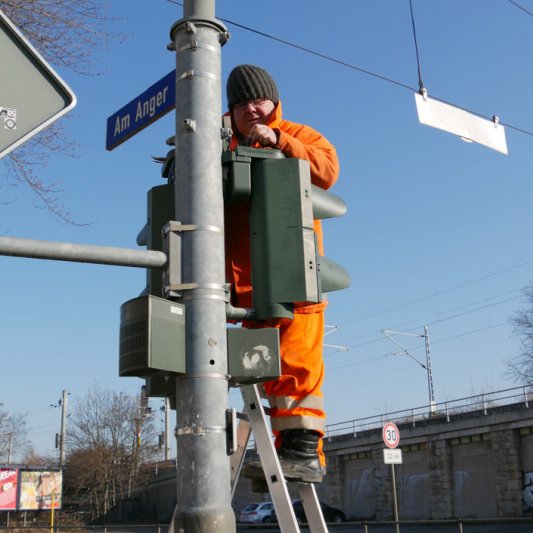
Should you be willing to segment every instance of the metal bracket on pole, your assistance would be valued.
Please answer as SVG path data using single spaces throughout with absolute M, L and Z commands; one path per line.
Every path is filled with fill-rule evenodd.
M 189 231 L 208 231 L 223 234 L 223 229 L 216 226 L 191 224 L 182 224 L 176 221 L 170 221 L 163 227 L 163 248 L 164 252 L 168 258 L 167 264 L 163 274 L 163 289 L 165 298 L 183 298 L 183 291 L 197 290 L 201 290 L 205 293 L 201 297 L 228 301 L 226 286 L 225 284 L 211 283 L 205 283 L 199 284 L 194 282 L 182 283 L 182 270 L 181 265 L 182 257 L 181 244 L 182 232 Z
M 170 221 L 163 227 L 163 249 L 168 258 L 167 264 L 163 274 L 163 290 L 165 298 L 179 298 L 182 294 L 176 290 L 176 286 L 181 283 L 181 232 L 176 228 L 180 226 L 179 222 Z
M 230 460 L 231 476 L 230 480 L 231 486 L 231 496 L 233 498 L 241 470 L 244 460 L 247 447 L 251 433 L 251 427 L 247 416 L 242 413 L 236 413 L 236 418 L 233 418 L 233 412 L 232 414 L 232 429 L 231 437 L 234 439 L 231 447 Z M 237 423 L 237 419 L 240 421 Z

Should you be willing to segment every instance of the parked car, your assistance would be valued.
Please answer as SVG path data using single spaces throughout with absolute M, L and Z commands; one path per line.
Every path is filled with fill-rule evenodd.
M 272 514 L 274 509 L 272 502 L 262 502 L 260 503 L 256 503 L 250 504 L 244 508 L 241 512 L 239 516 L 239 522 L 244 523 L 271 523 L 273 520 Z
M 344 522 L 346 519 L 345 513 L 342 511 L 323 502 L 319 502 L 322 510 L 323 517 L 326 522 Z M 295 515 L 298 522 L 303 523 L 307 523 L 307 519 L 304 510 L 303 504 L 301 500 L 293 500 L 292 503 Z M 272 515 L 273 521 L 277 522 L 277 518 L 274 510 Z

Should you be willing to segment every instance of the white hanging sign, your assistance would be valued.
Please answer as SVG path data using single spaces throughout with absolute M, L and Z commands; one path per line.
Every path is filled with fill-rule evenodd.
M 476 142 L 507 155 L 508 153 L 504 127 L 497 122 L 485 119 L 464 110 L 420 94 L 415 92 L 416 106 L 420 123 L 446 131 L 459 136 L 466 141 Z

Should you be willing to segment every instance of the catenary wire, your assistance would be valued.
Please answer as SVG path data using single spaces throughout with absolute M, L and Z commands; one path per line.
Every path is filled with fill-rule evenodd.
M 464 309 L 484 302 L 488 302 L 492 300 L 520 292 L 522 292 L 522 289 L 515 290 L 480 300 L 443 310 L 416 318 L 408 321 L 387 326 L 387 329 L 392 329 L 396 330 L 400 328 L 404 328 L 411 326 L 410 330 L 414 329 L 413 324 L 426 323 L 427 319 L 431 319 L 436 316 L 441 317 L 450 313 Z M 353 342 L 366 337 L 375 336 L 377 330 L 373 329 L 372 330 L 344 340 Z M 339 325 L 336 329 L 340 329 Z
M 507 321 L 492 325 L 486 327 L 468 331 L 463 333 L 442 339 L 436 340 L 437 341 L 432 341 L 432 345 L 438 344 L 466 336 L 474 334 L 491 329 L 505 325 L 509 325 Z
M 220 17 L 216 17 L 220 20 L 225 23 L 264 37 L 320 58 L 384 81 L 414 92 L 419 92 L 416 88 L 388 77 L 357 66 L 330 56 L 264 32 L 249 27 L 231 20 Z M 490 116 L 465 108 L 431 94 L 432 99 L 447 104 L 488 120 L 494 120 L 494 116 Z M 514 126 L 499 119 L 499 124 L 508 128 L 533 137 L 533 132 Z M 165 0 L 165 1 L 179 6 L 183 6 L 183 4 L 175 0 Z
M 32 416 L 39 414 L 41 414 L 47 411 L 52 411 L 50 410 L 55 409 L 51 406 L 47 406 L 49 407 L 46 407 L 30 411 L 25 411 L 24 413 L 20 413 L 25 417 Z
M 464 287 L 508 272 L 527 265 L 533 264 L 533 259 L 525 262 L 513 265 L 504 269 L 481 276 L 438 291 L 424 296 L 420 297 L 365 315 L 337 325 L 341 327 L 373 317 L 417 303 Z
M 427 323 L 423 323 L 415 327 L 410 328 L 410 330 L 420 329 L 424 326 L 429 326 L 433 325 L 453 319 L 462 317 L 472 313 L 480 311 L 488 308 L 520 298 L 522 296 L 518 296 L 511 298 L 498 302 L 479 307 L 462 313 L 458 313 L 454 315 L 442 319 Z M 355 344 L 350 346 L 345 347 L 349 350 L 362 347 L 379 342 L 383 341 L 384 339 L 381 335 L 380 337 L 364 342 Z M 340 351 L 340 350 L 332 352 L 328 352 L 328 355 L 331 355 Z M 509 322 L 505 322 L 501 324 L 506 324 Z
M 419 90 L 421 94 L 424 89 L 424 85 L 422 79 L 421 68 L 419 54 L 418 43 L 416 34 L 416 30 L 413 9 L 412 0 L 409 0 L 410 8 L 410 13 L 412 25 L 413 35 L 414 42 L 416 55 L 418 74 L 419 86 Z
M 455 339 L 482 332 L 491 329 L 507 325 L 507 322 L 502 322 L 497 324 L 465 332 L 449 337 L 442 339 L 432 340 L 432 345 L 450 341 Z M 391 356 L 390 354 L 386 354 L 380 356 L 350 363 L 334 367 L 327 368 L 327 372 L 345 368 L 365 363 L 370 362 L 376 361 Z
M 437 312 L 404 322 L 392 325 L 386 329 L 393 329 L 404 328 L 413 324 L 418 324 L 413 326 L 409 329 L 411 330 L 418 328 L 420 323 L 424 323 L 424 325 L 428 325 L 426 321 L 436 316 L 441 317 L 450 313 L 454 312 L 482 303 L 487 303 L 490 301 L 518 293 L 522 293 L 524 289 L 517 289 L 510 291 L 486 298 L 458 306 L 448 309 L 440 310 Z M 366 333 L 361 334 L 351 338 L 352 342 L 356 340 L 375 335 L 377 331 L 373 330 Z M 496 302 L 500 304 L 504 302 Z
M 520 5 L 516 2 L 512 0 L 508 0 L 508 2 L 526 13 L 531 16 L 533 16 L 533 13 L 529 11 L 522 6 Z
M 228 19 L 219 18 L 221 21 L 239 28 L 248 31 L 323 59 L 360 72 L 393 84 L 407 89 L 411 91 L 417 91 L 412 87 L 403 83 L 332 57 L 308 48 L 288 41 L 258 30 L 249 27 Z M 532 263 L 533 261 L 514 266 L 504 270 L 481 277 L 415 300 L 377 312 L 371 315 L 367 315 L 345 323 L 344 325 L 373 316 L 436 296 L 445 292 L 453 290 L 524 265 Z M 417 60 L 419 80 L 419 88 L 423 88 L 420 63 L 412 5 L 412 0 L 410 0 L 411 15 Z M 477 309 L 442 319 L 433 322 L 433 324 L 487 308 L 516 298 L 511 299 L 481 307 Z M 533 133 L 500 121 L 500 124 L 525 134 L 533 136 Z M 466 110 L 483 118 L 492 119 L 492 118 L 471 110 Z M 357 347 L 371 343 L 381 339 L 372 340 L 350 348 Z M 182 6 L 183 4 L 174 0 L 166 0 L 167 2 Z M 529 12 L 511 0 L 508 1 L 531 15 Z M 447 101 L 433 96 L 433 98 L 447 104 L 454 105 Z M 481 331 L 488 328 L 484 328 L 476 331 Z

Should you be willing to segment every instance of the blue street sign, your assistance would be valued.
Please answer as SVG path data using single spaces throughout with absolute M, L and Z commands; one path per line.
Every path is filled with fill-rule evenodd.
M 174 70 L 155 83 L 146 90 L 107 119 L 106 148 L 109 152 L 155 121 L 169 112 L 175 107 L 175 81 L 176 71 Z

